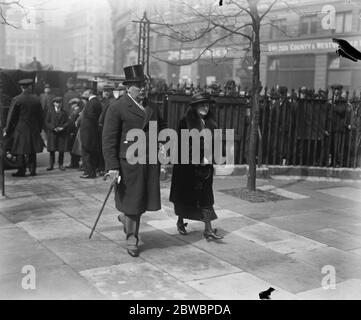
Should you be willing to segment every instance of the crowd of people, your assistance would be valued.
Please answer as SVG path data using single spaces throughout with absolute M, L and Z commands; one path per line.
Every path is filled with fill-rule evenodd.
M 69 78 L 67 82 L 67 90 L 63 97 L 54 95 L 48 83 L 44 87 L 44 92 L 38 97 L 32 93 L 33 79 L 23 79 L 18 82 L 22 93 L 14 98 L 11 103 L 4 131 L 4 135 L 8 138 L 6 144 L 11 154 L 17 155 L 21 166 L 13 177 L 26 177 L 27 167 L 31 176 L 36 176 L 36 154 L 43 151 L 45 146 L 49 154 L 49 162 L 48 171 L 54 170 L 56 162 L 56 153 L 58 153 L 57 164 L 59 169 L 63 171 L 67 169 L 78 169 L 84 172 L 80 177 L 91 179 L 104 174 L 104 161 L 102 153 L 101 135 L 106 112 L 110 104 L 114 102 L 125 93 L 125 86 L 121 85 L 115 87 L 110 84 L 104 85 L 99 96 L 94 88 L 86 88 L 81 94 L 75 87 L 73 79 Z M 64 156 L 67 151 L 70 155 L 70 163 L 64 166 Z

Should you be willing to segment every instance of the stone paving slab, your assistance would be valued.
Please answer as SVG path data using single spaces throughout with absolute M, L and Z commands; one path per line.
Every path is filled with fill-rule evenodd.
M 33 237 L 38 240 L 44 240 L 60 238 L 73 238 L 88 239 L 90 232 L 90 228 L 86 226 L 71 218 L 66 218 L 62 219 L 59 219 L 55 221 L 51 221 L 41 220 L 29 222 L 22 222 L 17 224 Z M 99 239 L 100 236 L 98 234 L 94 234 L 94 239 Z
M 343 282 L 336 284 L 336 289 L 327 289 L 319 288 L 311 290 L 297 294 L 300 299 L 315 300 L 361 300 L 361 279 L 350 279 Z
M 236 234 L 244 238 L 283 254 L 288 254 L 300 251 L 305 249 L 310 250 L 314 248 L 318 248 L 326 245 L 321 243 L 280 229 L 275 227 L 270 226 L 264 223 L 258 223 L 248 226 L 234 232 Z
M 160 270 L 149 263 L 145 262 L 139 263 L 128 263 L 100 268 L 93 269 L 82 271 L 80 274 L 90 281 L 103 295 L 110 299 L 114 299 L 131 300 L 135 299 L 139 300 L 148 299 L 151 297 L 161 300 L 166 300 L 205 299 L 206 297 L 197 291 L 171 276 L 166 272 Z
M 350 187 L 335 187 L 337 188 L 321 189 L 317 190 L 318 192 L 322 192 L 330 195 L 354 201 L 361 202 L 361 189 Z
M 349 250 L 348 252 L 354 253 L 355 254 L 361 256 L 361 248 L 357 249 Z
M 0 213 L 0 228 L 6 228 L 15 226 L 13 224 L 13 223 L 6 218 L 2 215 L 1 216 L 1 211 Z
M 271 294 L 271 300 L 298 300 L 297 296 L 286 291 L 256 277 L 249 273 L 243 272 L 236 273 L 227 275 L 209 279 L 198 280 L 198 281 L 187 282 L 188 285 L 197 290 L 205 294 L 209 299 L 224 300 L 259 300 L 259 293 L 271 287 L 276 290 Z
M 272 283 L 288 291 L 293 293 L 317 287 L 321 280 L 321 272 L 315 268 L 299 262 L 284 255 L 250 241 L 231 233 L 226 236 L 223 240 L 217 243 L 213 242 L 208 242 L 202 238 L 202 234 L 194 233 L 184 238 L 187 242 L 215 256 L 220 259 L 229 263 L 264 280 Z
M 129 263 L 135 260 L 127 254 L 124 249 L 117 244 L 104 238 L 101 240 L 76 239 L 72 238 L 64 238 L 62 239 L 56 239 L 46 240 L 42 242 L 43 245 L 54 253 L 58 257 L 73 269 L 80 271 L 100 267 L 124 263 Z
M 339 249 L 346 250 L 361 248 L 361 236 L 356 235 L 352 234 L 339 230 L 331 228 L 320 229 L 315 231 L 307 232 L 302 233 L 304 236 L 320 242 Z
M 36 274 L 36 290 L 24 290 L 22 286 L 22 280 L 25 275 L 20 272 L 0 276 L 0 299 L 9 300 L 17 299 L 18 300 L 37 300 L 41 299 L 50 300 L 63 300 L 84 299 L 88 300 L 99 299 L 101 300 L 105 298 L 85 279 L 69 267 L 65 265 L 55 265 L 57 266 L 41 267 L 35 268 Z
M 145 260 L 158 268 L 167 272 L 176 278 L 184 282 L 199 279 L 208 278 L 241 271 L 241 269 L 226 262 L 218 259 L 212 255 L 190 245 L 178 238 L 172 237 L 158 230 L 154 230 L 142 234 L 142 238 L 145 244 L 141 247 L 142 250 L 141 255 Z
M 25 222 L 38 221 L 42 220 L 51 221 L 68 218 L 66 214 L 60 210 L 56 208 L 48 207 L 43 207 L 41 208 L 28 208 L 27 210 L 13 211 L 5 211 L 3 214 L 6 218 L 14 224 Z
M 262 220 L 263 222 L 294 233 L 304 233 L 326 228 L 333 228 L 343 224 L 344 225 L 352 225 L 360 221 L 356 218 L 336 216 L 325 212 L 315 211 L 311 212 L 300 215 L 292 215 L 281 217 L 275 217 L 269 218 Z
M 36 241 L 25 232 L 17 228 L 15 229 L 4 229 L 0 229 L 0 250 L 1 254 L 0 265 L 0 275 L 21 272 L 21 269 L 26 265 L 30 265 L 37 267 L 56 265 L 62 265 L 63 261 L 60 259 L 52 252 Z
M 336 271 L 336 278 L 348 279 L 351 278 L 357 278 L 361 279 L 361 257 L 351 252 L 346 252 L 342 250 L 330 247 L 325 247 L 312 250 L 306 250 L 292 254 L 289 256 L 299 261 L 301 261 L 314 266 L 320 270 L 325 266 L 333 266 Z

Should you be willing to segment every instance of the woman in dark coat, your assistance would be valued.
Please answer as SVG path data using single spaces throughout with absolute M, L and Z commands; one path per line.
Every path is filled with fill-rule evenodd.
M 216 234 L 216 230 L 212 229 L 211 221 L 215 220 L 217 216 L 213 208 L 214 200 L 212 185 L 213 185 L 213 165 L 205 160 L 204 153 L 205 146 L 201 144 L 200 156 L 201 164 L 181 164 L 180 161 L 174 165 L 172 179 L 170 195 L 170 201 L 174 203 L 175 213 L 178 217 L 177 227 L 180 234 L 184 235 L 188 234 L 185 228 L 187 225 L 183 219 L 197 220 L 205 223 L 204 237 L 209 241 L 224 238 Z M 198 93 L 193 96 L 189 107 L 185 115 L 180 121 L 178 133 L 180 139 L 182 129 L 196 129 L 200 131 L 204 129 L 210 129 L 212 133 L 216 128 L 216 124 L 211 113 L 209 111 L 209 105 L 212 101 L 206 94 Z M 189 159 L 192 159 L 191 152 L 191 143 L 190 146 Z
M 53 106 L 47 113 L 46 119 L 47 137 L 47 148 L 50 154 L 49 167 L 46 169 L 49 171 L 54 169 L 55 157 L 55 152 L 58 151 L 59 153 L 58 159 L 59 169 L 63 171 L 65 170 L 64 165 L 63 167 L 64 153 L 66 148 L 67 140 L 67 135 L 66 130 L 68 122 L 68 118 L 67 113 L 63 110 L 62 105 L 62 97 L 57 97 L 52 100 Z

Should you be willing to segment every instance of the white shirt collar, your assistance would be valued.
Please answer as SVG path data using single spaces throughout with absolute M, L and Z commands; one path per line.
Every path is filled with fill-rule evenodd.
M 144 107 L 137 102 L 128 92 L 127 94 L 131 99 L 140 109 L 144 110 Z

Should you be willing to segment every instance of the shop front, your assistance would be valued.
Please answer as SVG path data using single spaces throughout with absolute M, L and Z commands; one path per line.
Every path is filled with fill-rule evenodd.
M 318 89 L 326 89 L 335 84 L 339 84 L 343 85 L 345 90 L 359 89 L 361 85 L 361 63 L 338 57 L 336 53 L 338 46 L 331 38 L 324 38 L 320 39 L 315 39 L 291 41 L 285 41 L 277 43 L 263 43 L 263 47 L 262 51 L 267 60 L 266 64 L 265 83 L 270 87 L 279 85 L 297 89 L 303 86 Z M 361 42 L 360 37 L 345 37 L 344 39 L 356 48 L 361 50 Z

